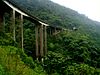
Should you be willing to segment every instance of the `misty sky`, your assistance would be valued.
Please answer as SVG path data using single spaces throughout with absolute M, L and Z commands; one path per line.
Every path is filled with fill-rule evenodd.
M 89 16 L 87 17 L 100 22 L 100 0 L 50 0 L 52 1 L 60 4 L 67 7 L 77 11 L 82 14 L 85 14 L 87 16 Z

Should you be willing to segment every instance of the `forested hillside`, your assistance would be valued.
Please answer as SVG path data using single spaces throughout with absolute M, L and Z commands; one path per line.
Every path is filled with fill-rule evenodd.
M 15 4 L 20 6 L 18 7 L 22 7 L 22 8 L 30 13 L 35 16 L 39 18 L 45 22 L 53 26 L 65 27 L 65 28 L 69 29 L 73 29 L 73 27 L 76 27 L 77 28 L 79 32 L 83 32 L 80 34 L 88 34 L 91 38 L 92 39 L 99 43 L 100 45 L 100 41 L 98 40 L 100 40 L 99 36 L 100 38 L 100 33 L 99 33 L 100 31 L 99 26 L 100 28 L 100 23 L 95 21 L 90 20 L 89 18 L 82 14 L 80 14 L 77 12 L 68 8 L 64 7 L 54 3 L 49 0 L 23 0 L 25 1 L 21 0 L 20 1 L 21 4 L 18 3 L 20 2 L 16 0 L 16 3 Z M 27 6 L 26 4 L 27 2 Z M 27 7 L 24 7 L 25 6 Z
M 18 28 L 19 22 L 18 16 L 16 19 L 16 43 L 12 38 L 12 33 L 9 31 L 11 22 L 10 24 L 9 22 L 10 20 L 10 16 L 7 12 L 5 15 L 5 32 L 1 34 L 0 35 L 0 75 L 100 75 L 100 32 L 100 23 L 89 19 L 89 18 L 82 14 L 80 14 L 77 12 L 71 9 L 64 7 L 52 2 L 49 0 L 9 0 L 7 1 L 12 1 L 15 5 L 33 15 L 39 18 L 45 22 L 52 26 L 65 28 L 66 30 L 67 31 L 62 31 L 58 34 L 55 36 L 48 33 L 48 37 L 47 43 L 48 47 L 48 51 L 47 55 L 43 57 L 44 59 L 44 61 L 42 62 L 36 61 L 35 56 L 35 28 L 33 23 L 26 19 L 24 19 L 24 51 L 20 49 L 18 44 L 19 42 L 19 36 L 17 35 L 19 32 Z M 73 29 L 76 28 L 76 30 Z M 20 1 L 20 5 L 19 3 Z

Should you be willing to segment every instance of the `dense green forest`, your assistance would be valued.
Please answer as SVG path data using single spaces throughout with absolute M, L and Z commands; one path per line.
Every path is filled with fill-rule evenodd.
M 67 31 L 62 31 L 58 34 L 56 36 L 47 34 L 49 35 L 46 37 L 48 38 L 47 43 L 48 47 L 48 51 L 47 55 L 43 57 L 44 59 L 44 61 L 43 62 L 35 60 L 35 28 L 33 23 L 26 19 L 24 19 L 24 50 L 20 49 L 20 45 L 19 44 L 20 40 L 20 36 L 18 35 L 20 30 L 19 29 L 19 19 L 17 16 L 16 21 L 16 43 L 12 38 L 12 36 L 10 23 L 11 25 L 10 20 L 11 14 L 6 13 L 5 16 L 5 32 L 1 33 L 0 34 L 0 75 L 100 75 L 100 32 L 99 34 L 100 31 L 99 26 L 100 28 L 100 23 L 92 20 L 87 17 L 86 16 L 75 11 L 71 9 L 64 7 L 52 2 L 49 0 L 9 0 L 7 1 L 12 1 L 16 6 L 21 7 L 21 8 L 34 16 L 38 17 L 46 23 L 52 26 L 65 28 L 66 30 Z M 76 30 L 73 29 L 76 28 Z

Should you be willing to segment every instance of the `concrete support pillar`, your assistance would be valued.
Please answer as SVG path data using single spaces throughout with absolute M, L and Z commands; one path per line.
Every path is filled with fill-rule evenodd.
M 16 37 L 14 36 L 16 36 L 15 31 L 16 27 L 15 29 L 15 10 L 13 10 L 13 15 L 12 19 L 13 29 L 13 40 L 16 41 Z
M 57 31 L 55 27 L 54 30 L 53 35 L 56 35 Z
M 52 29 L 50 27 L 50 37 L 52 34 Z
M 39 26 L 37 25 L 35 26 L 35 30 L 36 42 L 36 57 L 38 61 L 39 55 L 39 31 L 38 33 L 39 29 Z
M 23 15 L 21 13 L 21 43 L 22 51 L 24 49 L 23 46 L 24 39 L 23 36 Z
M 37 61 L 39 57 L 42 61 L 43 60 L 43 56 L 47 54 L 47 29 L 46 31 L 47 27 L 45 25 L 44 27 L 41 23 L 41 25 L 36 25 L 35 29 L 36 35 L 36 53 Z
M 3 16 L 3 32 L 5 32 L 5 16 Z
M 4 15 L 0 14 L 0 32 L 3 32 L 3 16 Z
M 43 57 L 44 56 L 43 47 L 43 25 L 40 25 L 40 31 L 39 29 L 40 39 L 40 56 Z
M 48 54 L 47 53 L 47 28 L 48 27 L 44 26 L 44 55 Z

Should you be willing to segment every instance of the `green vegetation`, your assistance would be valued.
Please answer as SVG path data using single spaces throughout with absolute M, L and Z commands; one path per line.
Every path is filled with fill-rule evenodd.
M 99 75 L 100 73 L 100 49 L 95 45 L 93 41 L 90 40 L 88 36 L 79 34 L 78 33 L 75 37 L 74 33 L 76 32 L 70 31 L 69 30 L 67 31 L 61 32 L 61 33 L 55 36 L 49 36 L 48 41 L 48 54 L 44 57 L 44 61 L 42 64 L 40 61 L 40 63 L 32 59 L 32 57 L 28 57 L 24 52 L 24 51 L 18 48 L 9 45 L 14 43 L 12 42 L 7 43 L 7 41 L 11 40 L 10 36 L 8 39 L 8 34 L 4 34 L 2 35 L 7 36 L 4 38 L 2 38 L 2 44 L 3 43 L 5 43 L 0 46 L 0 74 L 3 75 Z M 7 39 L 5 40 L 3 40 L 3 39 Z M 74 34 L 74 38 L 73 36 Z
M 40 64 L 39 65 L 37 61 L 33 61 L 32 57 L 29 57 L 24 53 L 25 52 L 20 49 L 12 46 L 9 46 L 8 46 L 4 44 L 5 45 L 2 44 L 0 47 L 0 75 L 45 75 L 46 74 L 44 70 L 43 69 Z M 8 45 L 7 41 L 8 41 L 10 40 L 5 40 L 5 42 L 3 38 L 2 41 L 3 39 L 2 43 L 7 43 Z M 8 44 L 10 45 L 10 43 Z
M 77 35 L 73 37 L 73 32 L 71 32 L 67 31 L 53 37 L 51 38 L 53 39 L 49 39 L 48 47 L 49 51 L 46 57 L 45 58 L 43 66 L 47 73 L 48 71 L 48 74 L 53 73 L 60 73 L 57 75 L 61 74 L 59 75 L 95 75 L 100 74 L 100 70 L 99 68 L 100 68 L 99 64 L 100 58 L 100 49 L 95 45 L 93 41 L 89 40 L 88 36 L 84 35 Z
M 55 35 L 49 35 L 49 32 L 48 35 L 48 39 L 47 43 L 48 47 L 48 52 L 46 56 L 44 56 L 44 62 L 39 62 L 35 60 L 35 27 L 33 23 L 26 19 L 24 19 L 24 50 L 21 50 L 20 47 L 20 38 L 21 40 L 20 32 L 19 19 L 20 18 L 16 17 L 16 42 L 15 42 L 11 39 L 13 38 L 12 33 L 10 20 L 11 15 L 10 15 L 7 13 L 5 13 L 5 31 L 4 33 L 0 33 L 0 75 L 100 75 L 100 32 L 99 34 L 100 31 L 99 26 L 100 28 L 100 23 L 98 22 L 93 21 L 89 19 L 85 16 L 81 14 L 78 14 L 77 12 L 54 3 L 49 0 L 25 0 L 23 3 L 23 0 L 12 0 L 16 5 L 18 4 L 24 10 L 29 12 L 29 13 L 38 17 L 49 24 L 53 26 L 56 26 L 66 28 L 66 31 L 61 31 L 59 34 Z M 74 26 L 77 30 L 73 30 Z M 50 31 L 48 30 L 47 30 L 48 32 Z M 27 6 L 26 4 L 27 2 Z

